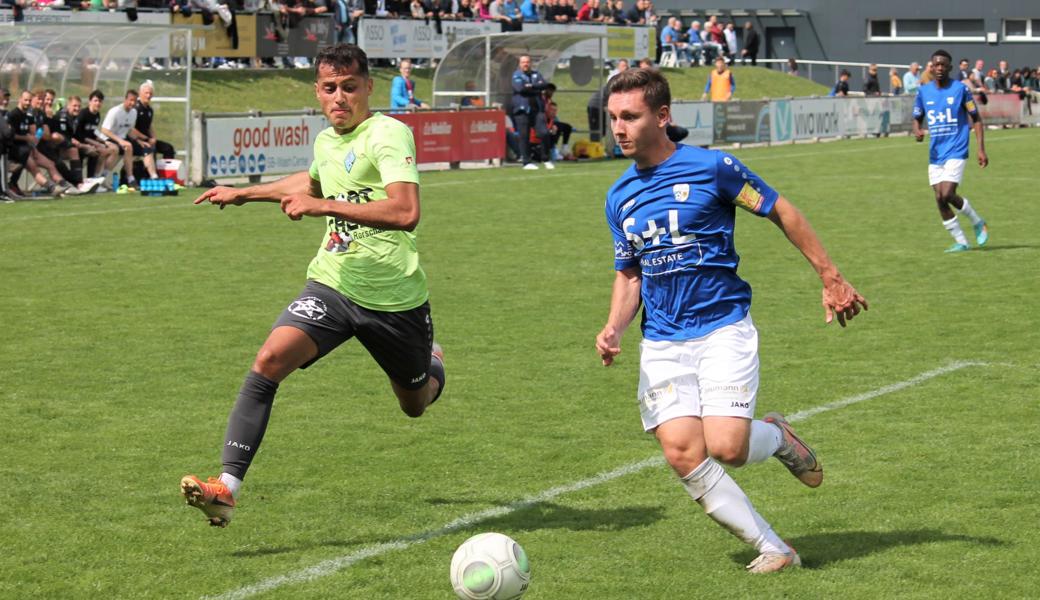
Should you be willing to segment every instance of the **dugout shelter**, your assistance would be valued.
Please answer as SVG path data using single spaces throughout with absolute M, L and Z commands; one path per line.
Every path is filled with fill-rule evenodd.
M 190 140 L 193 31 L 201 28 L 195 25 L 163 25 L 140 23 L 124 25 L 93 23 L 73 23 L 51 24 L 34 23 L 0 28 L 0 85 L 10 91 L 13 103 L 22 90 L 54 89 L 62 100 L 74 95 L 81 96 L 85 108 L 90 92 L 98 88 L 106 95 L 102 113 L 122 100 L 127 89 L 135 89 L 146 80 L 152 80 L 156 91 L 151 103 L 156 109 L 154 127 L 158 136 L 174 145 L 179 155 L 186 158 Z M 179 57 L 184 69 L 153 71 L 140 69 L 145 57 L 167 59 Z
M 511 77 L 518 66 L 519 57 L 526 54 L 531 56 L 533 68 L 557 86 L 557 94 L 588 93 L 593 89 L 600 89 L 605 83 L 603 68 L 607 35 L 600 33 L 524 33 L 520 32 L 483 35 L 463 40 L 449 50 L 435 71 L 433 81 L 433 104 L 435 108 L 445 108 L 462 103 L 462 97 L 480 98 L 485 107 L 500 104 L 508 114 L 512 95 Z M 562 59 L 568 60 L 570 82 L 554 81 L 555 72 Z

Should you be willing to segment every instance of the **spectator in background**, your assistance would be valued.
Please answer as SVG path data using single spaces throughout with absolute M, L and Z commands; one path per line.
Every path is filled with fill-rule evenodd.
M 959 70 L 957 76 L 957 81 L 965 81 L 971 75 L 971 71 L 969 67 L 969 60 L 966 58 L 962 58 L 959 62 Z
M 55 106 L 57 92 L 52 89 L 48 89 L 36 95 L 41 107 L 36 110 L 36 119 L 38 131 L 42 129 L 42 135 L 38 135 L 37 151 L 50 162 L 66 183 L 64 187 L 74 186 L 66 190 L 62 194 L 76 195 L 80 193 L 78 187 L 82 182 L 82 174 L 81 170 L 77 173 L 64 162 L 62 154 L 66 149 L 65 145 L 66 139 L 59 129 L 62 124 L 58 122 L 56 110 L 60 108 Z M 41 166 L 50 170 L 42 161 L 38 161 Z
M 704 28 L 710 40 L 716 47 L 721 55 L 725 55 L 728 51 L 726 45 L 724 32 L 722 26 L 719 24 L 717 15 L 711 15 L 706 23 Z
M 984 61 L 981 59 L 976 59 L 975 66 L 972 70 L 972 74 L 974 75 L 976 81 L 981 85 L 984 80 L 986 73 L 984 69 Z
M 920 65 L 916 62 L 912 62 L 908 71 L 904 74 L 902 87 L 904 92 L 909 95 L 916 95 L 918 89 L 920 85 L 920 78 L 918 74 L 920 71 Z
M 881 96 L 881 89 L 878 76 L 878 68 L 876 64 L 871 64 L 868 68 L 867 74 L 865 78 L 863 91 L 865 96 Z
M 52 130 L 52 136 L 55 131 L 62 136 L 62 141 L 59 145 L 61 152 L 61 157 L 69 161 L 69 165 L 74 177 L 70 182 L 78 182 L 78 190 L 83 193 L 91 193 L 98 189 L 101 181 L 97 179 L 83 179 L 83 160 L 89 156 L 97 156 L 96 151 L 90 148 L 75 138 L 76 123 L 82 109 L 82 102 L 80 96 L 70 96 L 66 107 L 58 111 L 55 118 L 56 126 Z
M 889 78 L 890 84 L 890 93 L 893 95 L 901 95 L 903 90 L 903 79 L 899 76 L 897 68 L 890 68 Z
M 520 7 L 522 18 L 525 23 L 537 23 L 540 19 L 536 4 L 535 4 L 534 0 L 524 0 Z
M 27 197 L 17 184 L 23 169 L 28 169 L 36 183 L 50 194 L 54 194 L 56 190 L 54 184 L 48 181 L 41 171 L 34 157 L 37 140 L 35 133 L 35 125 L 31 107 L 33 96 L 32 92 L 25 90 L 20 94 L 16 107 L 9 111 L 7 115 L 7 120 L 14 136 L 8 152 L 8 160 L 14 164 L 9 165 L 10 169 L 10 176 L 8 184 L 8 194 L 14 198 Z
M 495 20 L 490 11 L 490 0 L 478 0 L 478 2 L 475 19 L 479 22 L 484 21 Z
M 546 102 L 544 115 L 539 116 L 545 120 L 544 128 L 547 139 L 541 139 L 537 136 L 535 130 L 531 132 L 531 143 L 536 145 L 549 161 L 563 160 L 565 155 L 569 154 L 569 139 L 573 129 L 571 125 L 558 120 L 558 108 L 556 103 L 550 100 Z M 562 140 L 562 149 L 557 147 Z
M 104 95 L 100 90 L 94 90 L 89 96 L 86 110 L 82 110 L 77 117 L 74 136 L 82 155 L 86 155 L 88 160 L 88 170 L 94 178 L 99 180 L 98 191 L 111 191 L 110 187 L 109 173 L 118 161 L 118 154 L 115 147 L 103 142 L 97 135 L 97 129 L 101 122 L 100 111 L 103 105 Z
M 6 120 L 7 113 L 9 108 L 10 98 L 11 95 L 9 90 L 5 88 L 0 89 L 0 116 Z
M 738 54 L 738 45 L 736 32 L 734 23 L 730 22 L 725 25 L 723 32 L 728 55 L 730 58 L 730 65 L 734 62 L 735 58 Z
M 102 140 L 118 147 L 123 159 L 123 181 L 126 187 L 125 191 L 129 191 L 137 187 L 137 181 L 133 171 L 133 147 L 130 141 L 131 132 L 136 122 L 137 115 L 135 107 L 138 99 L 138 92 L 134 90 L 127 90 L 122 103 L 116 105 L 109 109 L 97 133 Z M 143 155 L 142 160 L 150 177 L 157 178 L 153 152 Z M 123 185 L 119 187 L 119 191 L 124 191 Z
M 133 147 L 133 156 L 142 157 L 149 155 L 160 156 L 167 161 L 175 158 L 176 154 L 173 146 L 167 142 L 158 140 L 154 128 L 154 109 L 151 103 L 154 93 L 154 85 L 151 80 L 147 80 L 138 87 L 138 98 L 134 107 L 136 112 L 136 118 L 133 130 L 130 135 L 130 141 Z M 143 177 L 147 167 L 145 164 L 145 169 L 139 170 L 134 175 Z
M 693 21 L 689 31 L 690 43 L 692 44 L 699 40 L 702 52 L 702 59 L 701 64 L 707 65 L 714 61 L 715 58 L 723 55 L 723 49 L 721 45 L 713 42 L 707 29 L 701 27 L 701 23 L 697 21 Z
M 355 43 L 357 38 L 357 33 L 358 19 L 364 15 L 364 4 L 363 0 L 334 0 L 334 11 L 335 37 L 336 43 Z
M 850 77 L 849 71 L 843 69 L 840 73 L 838 82 L 837 82 L 829 95 L 835 97 L 847 97 L 849 93 L 849 86 L 848 81 Z
M 744 28 L 741 53 L 740 52 L 742 65 L 746 63 L 749 58 L 752 66 L 757 66 L 757 55 L 759 51 L 760 37 L 750 21 L 744 22 Z M 794 68 L 790 71 L 797 76 L 797 64 L 792 56 L 789 60 L 789 65 L 794 61 Z
M 400 75 L 394 77 L 391 84 L 391 109 L 403 109 L 407 110 L 428 109 L 431 107 L 416 97 L 414 93 L 415 87 L 414 81 L 410 78 L 413 68 L 412 63 L 410 59 L 401 59 L 399 67 Z
M 1008 63 L 1005 59 L 998 62 L 998 68 L 996 78 L 996 88 L 999 93 L 1007 93 L 1010 89 L 1010 81 L 1011 73 L 1008 66 Z
M 596 22 L 601 20 L 601 16 L 599 8 L 599 0 L 585 0 L 583 5 L 578 11 L 576 19 L 579 22 Z
M 983 81 L 985 88 L 991 93 L 996 93 L 998 90 L 997 85 L 997 81 L 998 73 L 996 69 L 991 69 L 986 75 Z
M 919 87 L 924 85 L 930 82 L 934 79 L 933 69 L 933 65 L 930 59 L 924 67 L 923 71 L 919 78 Z
M 656 70 L 656 66 L 653 61 L 649 57 L 645 57 L 640 59 L 638 63 L 638 68 L 650 70 Z
M 625 13 L 625 17 L 627 24 L 636 25 L 646 25 L 646 18 L 644 0 L 636 0 L 635 4 Z
M 1009 92 L 1016 94 L 1025 105 L 1026 113 L 1032 116 L 1032 111 L 1031 107 L 1032 101 L 1032 97 L 1029 93 L 1030 90 L 1026 87 L 1024 72 L 1029 73 L 1028 67 L 1025 69 L 1015 69 L 1012 73 L 1009 79 Z
M 705 100 L 710 96 L 711 102 L 726 102 L 730 101 L 735 91 L 736 85 L 732 72 L 728 69 L 725 57 L 720 55 L 715 60 L 715 67 L 709 75 L 707 81 L 701 100 Z
M 475 16 L 473 8 L 473 3 L 469 0 L 460 0 L 459 7 L 458 18 L 468 20 L 473 19 Z
M 788 74 L 794 76 L 799 76 L 799 65 L 794 57 L 788 57 Z
M 55 161 L 57 155 L 50 142 L 50 133 L 45 106 L 46 92 L 41 91 L 33 94 L 30 103 L 33 122 L 33 133 L 36 139 L 36 143 L 33 150 L 33 159 L 38 167 L 50 175 L 50 179 L 55 185 L 54 189 L 48 189 L 48 193 L 60 195 L 79 193 L 69 182 L 71 175 L 69 169 L 59 160 Z
M 421 19 L 426 20 L 428 19 L 426 6 L 422 0 L 411 0 L 409 7 L 410 16 L 414 19 Z
M 682 23 L 677 17 L 670 17 L 660 34 L 660 41 L 662 48 L 670 48 L 675 55 L 677 61 L 682 62 L 690 63 L 692 59 L 687 43 L 681 40 Z
M 542 93 L 549 84 L 533 66 L 531 56 L 522 54 L 518 61 L 518 66 L 512 77 L 512 87 L 513 93 L 511 107 L 514 125 L 520 142 L 521 158 L 525 170 L 538 170 L 531 157 L 529 143 L 532 128 L 544 128 L 544 119 L 538 116 L 544 112 L 542 101 Z M 536 135 L 541 139 L 548 139 L 545 131 L 536 131 Z M 543 164 L 548 169 L 554 169 L 553 161 L 549 160 Z
M 553 15 L 554 22 L 564 24 L 570 23 L 575 21 L 577 17 L 577 12 L 574 6 L 574 0 L 560 0 Z
M 627 18 L 627 11 L 624 9 L 623 0 L 615 0 L 613 1 L 609 16 L 609 21 L 616 25 L 625 25 L 628 23 Z

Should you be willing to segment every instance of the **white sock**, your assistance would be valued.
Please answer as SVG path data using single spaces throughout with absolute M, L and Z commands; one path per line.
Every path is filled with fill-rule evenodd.
M 239 490 L 242 484 L 242 480 L 234 476 L 227 473 L 221 473 L 219 478 L 228 488 L 231 492 L 233 497 L 237 498 Z
M 971 219 L 974 226 L 984 221 L 973 208 L 966 197 L 962 197 L 963 205 L 961 209 L 957 209 L 957 211 Z
M 959 244 L 967 245 L 967 239 L 955 215 L 953 218 L 947 221 L 943 221 L 943 225 L 955 240 Z
M 725 471 L 722 466 L 710 457 L 688 475 L 682 478 L 683 485 L 694 500 L 701 504 L 707 515 L 736 536 L 754 547 L 761 553 L 790 553 L 790 547 L 774 532 L 769 524 L 756 512 L 749 499 L 737 484 Z
M 751 421 L 748 457 L 745 464 L 755 464 L 764 461 L 773 456 L 782 444 L 783 434 L 778 426 L 759 420 Z

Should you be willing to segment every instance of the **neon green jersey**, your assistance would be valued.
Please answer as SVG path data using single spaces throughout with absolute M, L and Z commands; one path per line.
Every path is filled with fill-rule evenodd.
M 329 217 L 321 248 L 309 265 L 307 277 L 339 291 L 359 305 L 372 310 L 398 312 L 418 307 L 428 299 L 426 277 L 420 266 L 414 233 L 398 230 L 384 230 Z M 408 125 L 376 112 L 347 135 L 339 135 L 330 127 L 320 132 L 314 144 L 314 160 L 309 171 L 311 178 L 319 181 L 324 197 L 338 201 L 361 203 L 386 199 L 385 185 L 396 182 L 418 183 L 414 140 Z

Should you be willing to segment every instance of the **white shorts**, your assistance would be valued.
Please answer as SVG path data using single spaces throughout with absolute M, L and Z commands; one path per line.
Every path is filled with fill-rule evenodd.
M 753 419 L 759 380 L 758 335 L 749 314 L 741 321 L 721 328 L 703 337 L 685 341 L 657 341 L 643 340 L 640 347 L 641 354 L 638 399 L 643 426 L 646 431 L 652 431 L 666 421 L 680 417 L 726 416 Z
M 965 168 L 966 160 L 962 159 L 951 159 L 941 165 L 929 164 L 928 171 L 929 183 L 933 186 L 941 182 L 948 182 L 961 183 L 962 178 Z

